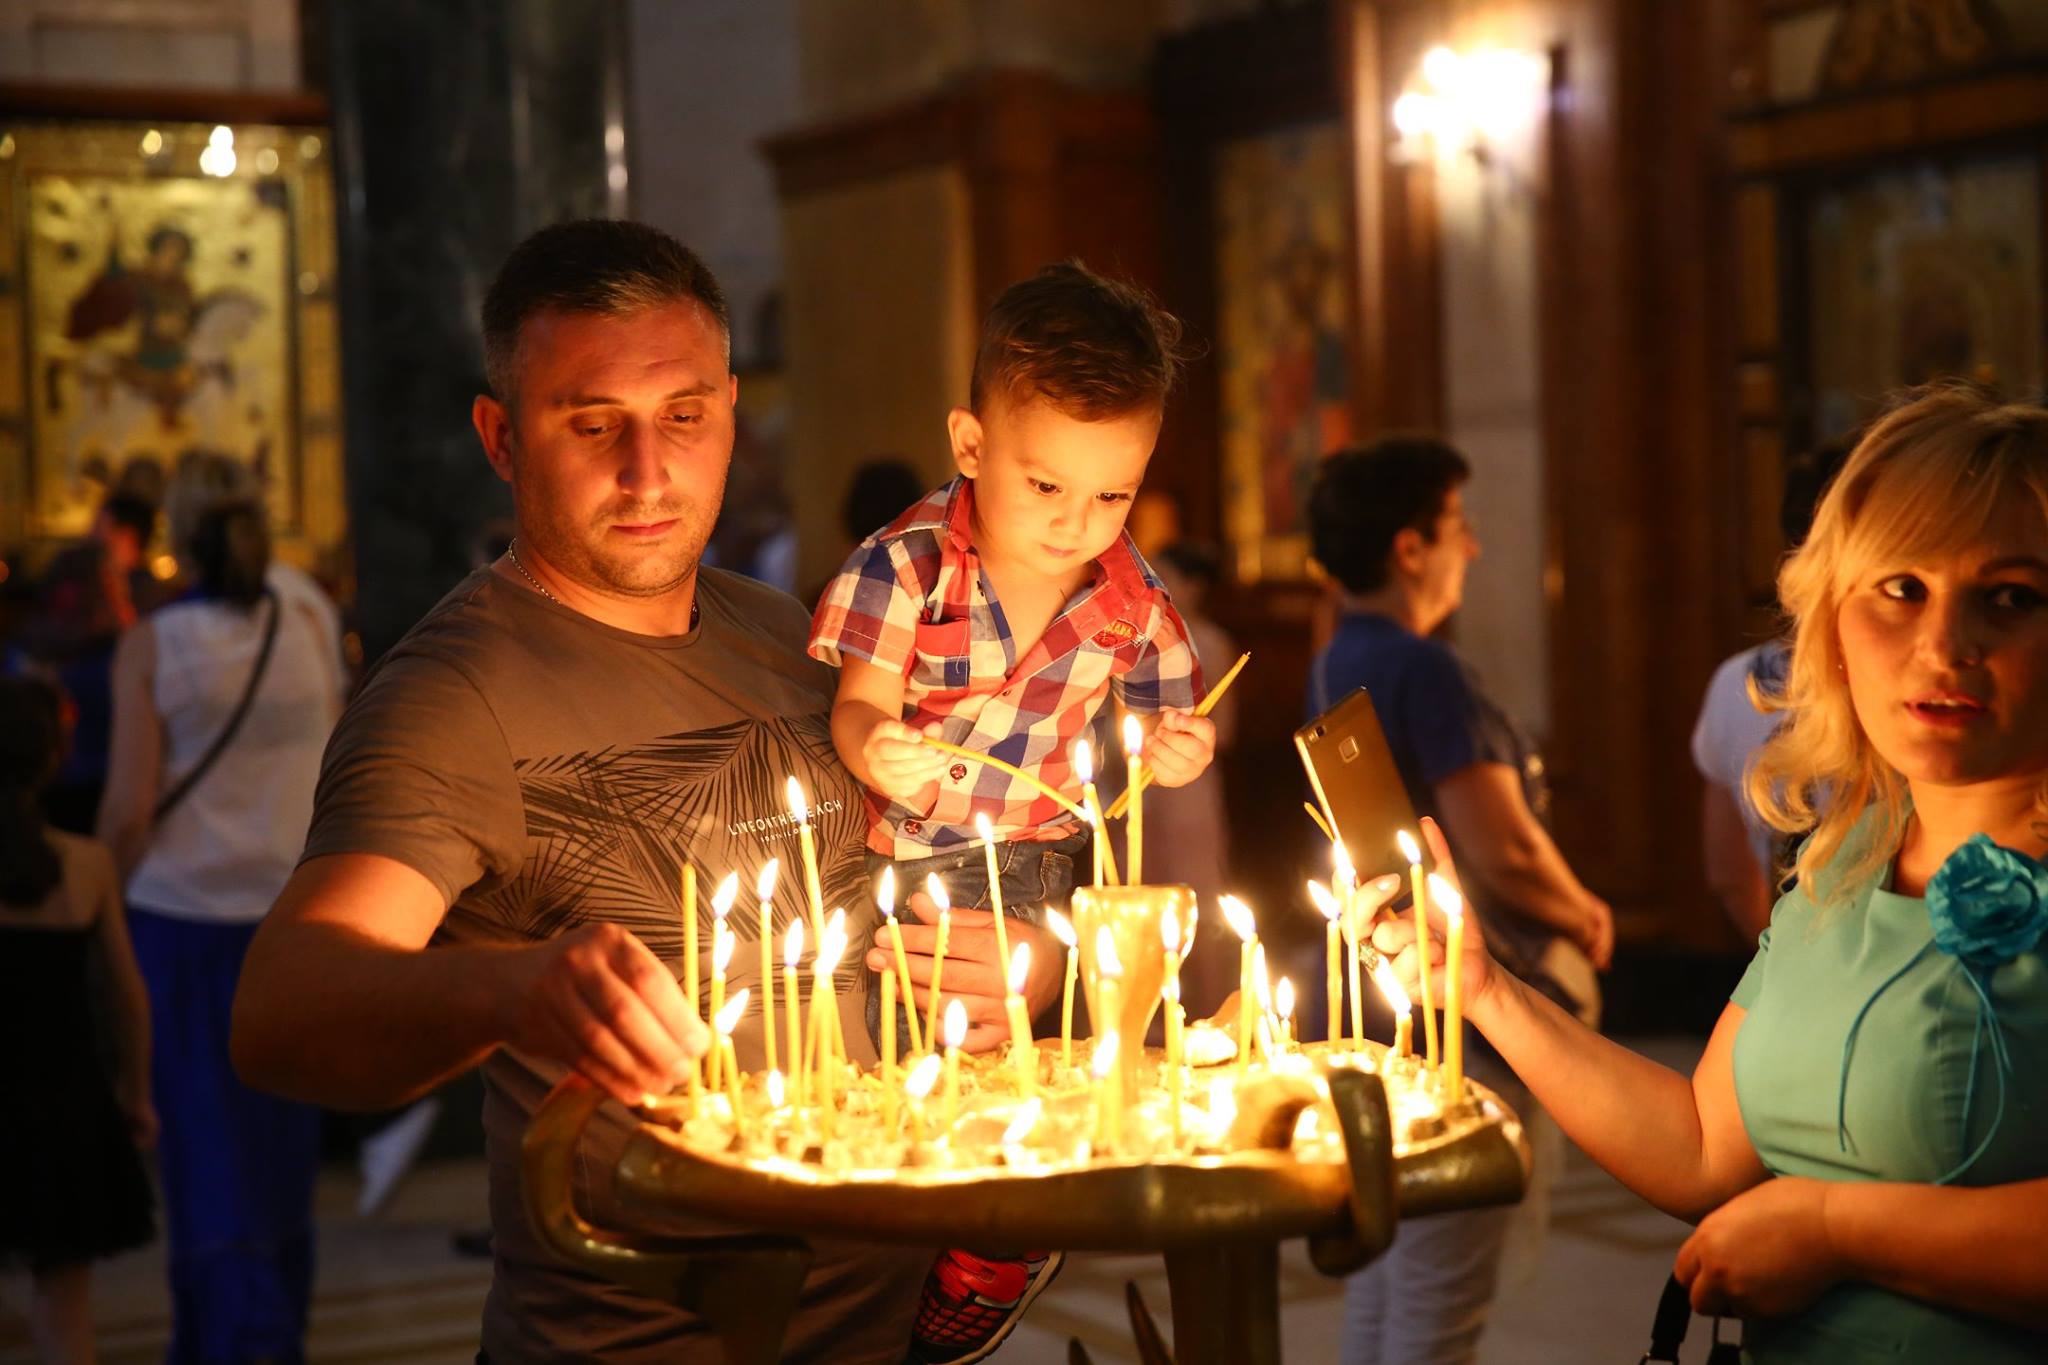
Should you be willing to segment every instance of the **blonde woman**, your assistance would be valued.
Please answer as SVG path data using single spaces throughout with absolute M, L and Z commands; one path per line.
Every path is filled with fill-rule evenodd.
M 2048 410 L 1999 405 L 1973 390 L 1946 387 L 1914 396 L 1871 427 L 1822 503 L 1808 542 L 1785 563 L 1779 589 L 1794 627 L 1785 723 L 1751 768 L 1750 795 L 1773 826 L 1808 832 L 1787 893 L 1690 1080 L 1600 1038 L 1492 963 L 1474 935 L 1462 964 L 1471 1018 L 1568 1134 L 1617 1178 L 1661 1209 L 1699 1224 L 1675 1262 L 1698 1310 L 1743 1318 L 1746 1360 L 1757 1362 L 1967 1361 L 1982 1365 L 2048 1360 L 2048 944 L 2048 466 Z M 1412 981 L 1419 959 L 1406 924 L 1382 928 L 1377 941 Z M 1429 960 L 1441 964 L 1441 934 L 1431 935 Z

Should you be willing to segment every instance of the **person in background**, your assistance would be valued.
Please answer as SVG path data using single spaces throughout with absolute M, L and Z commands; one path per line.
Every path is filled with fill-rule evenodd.
M 2048 526 L 2048 412 L 1956 385 L 1910 393 L 1868 429 L 1819 504 L 1809 537 L 1779 572 L 1779 597 L 1792 621 L 1790 668 L 1773 702 L 1786 718 L 1751 766 L 1747 791 L 1774 830 L 1804 833 L 1795 876 L 1689 1078 L 1602 1038 L 1498 967 L 1489 947 L 1468 936 L 1460 968 L 1470 1019 L 1586 1154 L 1653 1206 L 1697 1225 L 1673 1267 L 1698 1312 L 1742 1319 L 1742 1360 L 1752 1365 L 2039 1364 L 2048 1354 L 2048 1152 L 2040 1122 L 2048 1081 Z M 1374 940 L 1407 983 L 1442 964 L 1441 917 L 1418 952 L 1413 924 L 1381 925 Z
M 884 527 L 906 507 L 921 498 L 928 484 L 912 464 L 899 458 L 878 456 L 869 458 L 854 470 L 841 506 L 840 523 L 845 539 L 841 559 L 870 535 Z M 814 609 L 833 578 L 828 577 L 811 585 L 800 599 Z
M 229 1063 L 227 1026 L 244 952 L 295 863 L 309 821 L 322 748 L 341 706 L 334 645 L 327 621 L 307 601 L 269 586 L 270 540 L 262 504 L 232 495 L 199 512 L 179 553 L 194 571 L 189 595 L 153 614 L 123 638 L 115 659 L 112 758 L 98 825 L 124 881 L 135 947 L 150 989 L 156 1109 L 163 1117 L 160 1153 L 173 1305 L 172 1361 L 302 1360 L 313 1268 L 312 1189 L 319 1153 L 319 1111 L 260 1095 L 239 1083 Z
M 1307 504 L 1312 554 L 1338 585 L 1341 615 L 1329 644 L 1313 660 L 1307 710 L 1317 716 L 1361 686 L 1370 694 L 1411 802 L 1420 815 L 1436 817 L 1463 858 L 1475 923 L 1511 968 L 1589 1022 L 1599 1010 L 1593 967 L 1606 968 L 1612 950 L 1613 924 L 1608 905 L 1579 882 L 1543 826 L 1549 796 L 1540 755 L 1522 729 L 1488 697 L 1473 670 L 1435 634 L 1461 604 L 1466 570 L 1481 548 L 1464 511 L 1463 490 L 1471 469 L 1459 452 L 1437 438 L 1394 437 L 1329 455 L 1314 481 Z M 1446 1215 L 1408 1225 L 1387 1255 L 1348 1282 L 1341 1346 L 1345 1365 L 1450 1365 L 1475 1359 L 1507 1241 L 1535 1242 L 1548 1220 L 1547 1189 L 1562 1155 L 1555 1130 L 1499 1063 L 1474 1047 L 1470 1072 L 1498 1090 L 1521 1115 L 1535 1156 L 1528 1195 L 1519 1206 Z
M 150 1189 L 138 1150 L 154 1143 L 157 1123 L 149 1092 L 150 1042 L 147 1000 L 126 930 L 115 869 L 104 846 L 47 826 L 38 807 L 39 791 L 56 769 L 60 744 L 59 702 L 54 692 L 38 681 L 0 678 L 0 1048 L 10 1093 L 8 1118 L 0 1127 L 0 1170 L 9 1173 L 0 1197 L 0 1265 L 25 1267 L 31 1274 L 31 1328 L 37 1351 L 48 1365 L 91 1365 L 95 1355 L 90 1309 L 91 1262 L 148 1242 L 154 1233 Z M 94 975 L 107 988 L 119 1069 L 111 1084 L 94 1052 Z
M 1779 692 L 1790 655 L 1785 640 L 1775 639 L 1740 651 L 1718 665 L 1706 690 L 1691 740 L 1691 753 L 1702 780 L 1702 849 L 1707 881 L 1745 942 L 1752 942 L 1767 924 L 1774 895 L 1773 874 L 1785 860 L 1774 853 L 1776 837 L 1744 793 L 1744 775 L 1752 758 L 1778 725 L 1777 713 L 1759 707 L 1753 696 Z M 1785 546 L 1793 551 L 1805 540 L 1820 498 L 1849 453 L 1851 442 L 1831 442 L 1792 459 L 1786 467 L 1780 513 Z

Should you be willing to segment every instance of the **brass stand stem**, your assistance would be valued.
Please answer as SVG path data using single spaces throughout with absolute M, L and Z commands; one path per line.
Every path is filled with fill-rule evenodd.
M 1276 1242 L 1239 1242 L 1167 1251 L 1165 1257 L 1171 1297 L 1175 1365 L 1282 1365 L 1279 1320 L 1279 1250 Z

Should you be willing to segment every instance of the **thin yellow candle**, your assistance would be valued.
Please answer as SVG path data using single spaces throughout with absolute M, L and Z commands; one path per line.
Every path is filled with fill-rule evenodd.
M 949 1137 L 957 1128 L 959 1113 L 959 1079 L 960 1051 L 967 1029 L 967 1018 L 963 1003 L 956 998 L 947 1007 L 944 1020 L 945 1126 Z
M 1121 1068 L 1111 1064 L 1106 1076 L 1102 1070 L 1105 1056 L 1114 1064 L 1118 1053 L 1120 1032 L 1117 1023 L 1121 1018 L 1121 965 L 1111 930 L 1105 925 L 1098 928 L 1095 955 L 1096 997 L 1102 1008 L 1104 1029 L 1097 1046 L 1095 1061 L 1095 1078 L 1098 1095 L 1100 1124 L 1099 1139 L 1108 1150 L 1116 1150 L 1121 1144 L 1123 1096 Z
M 742 987 L 715 1017 L 715 1026 L 725 1074 L 725 1087 L 732 1112 L 732 1119 L 736 1136 L 742 1142 L 746 1140 L 747 1130 L 738 1069 L 731 1036 L 740 1018 L 744 1015 L 751 991 Z
M 1078 972 L 1077 937 L 1071 921 L 1057 909 L 1046 908 L 1046 923 L 1065 948 L 1065 968 L 1061 1022 L 1061 1065 L 1063 1069 L 1073 1066 L 1072 1049 L 1073 1014 Z
M 778 1111 L 786 1107 L 787 1097 L 787 1088 L 784 1075 L 780 1070 L 772 1069 L 767 1073 L 765 1085 L 767 1097 L 771 1110 Z
M 1443 910 L 1447 920 L 1445 974 L 1444 1066 L 1443 1083 L 1444 1102 L 1448 1105 L 1460 1103 L 1463 1097 L 1463 1036 L 1461 1002 L 1461 961 L 1465 926 L 1464 903 L 1458 891 L 1443 877 L 1433 873 L 1428 880 L 1434 900 Z
M 1105 818 L 1094 781 L 1093 753 L 1091 744 L 1085 738 L 1075 741 L 1072 752 L 1072 760 L 1075 771 L 1083 786 L 1083 805 L 1091 832 L 1092 877 L 1095 887 L 1116 883 L 1118 879 L 1114 858 L 1108 842 Z
M 798 1108 L 805 1104 L 808 1093 L 807 1071 L 804 1065 L 803 1040 L 800 1016 L 801 989 L 798 969 L 804 947 L 804 920 L 798 917 L 791 921 L 784 940 L 784 995 L 787 1049 Z
M 890 866 L 883 869 L 877 889 L 877 901 L 885 916 L 885 922 L 909 1033 L 908 1043 L 912 1055 L 922 1053 L 923 1045 L 906 954 L 895 909 L 896 886 L 894 868 Z
M 821 939 L 824 931 L 824 910 L 814 835 L 808 818 L 809 808 L 802 788 L 793 774 L 786 779 L 786 799 L 791 817 L 797 826 L 812 933 Z
M 1320 883 L 1310 878 L 1306 885 L 1310 900 L 1326 920 L 1326 989 L 1328 1001 L 1327 1022 L 1327 1042 L 1333 1048 L 1339 1043 L 1344 1004 L 1343 983 L 1340 966 L 1340 941 L 1342 907 L 1334 894 Z
M 1408 830 L 1400 830 L 1396 837 L 1402 856 L 1409 864 L 1412 901 L 1418 960 L 1422 968 L 1418 973 L 1425 1042 L 1425 1062 L 1432 1069 L 1437 1067 L 1439 1058 L 1432 986 L 1427 964 L 1429 938 L 1428 915 L 1428 897 L 1425 873 L 1421 865 L 1421 851 L 1413 835 Z
M 1352 1046 L 1362 1050 L 1365 1040 L 1361 970 L 1362 946 L 1366 938 L 1365 929 L 1357 914 L 1357 878 L 1346 847 L 1333 841 L 1333 894 L 1341 906 L 1342 934 L 1346 943 L 1351 994 L 1350 1015 Z
M 880 1038 L 881 1044 L 880 1075 L 882 1091 L 882 1114 L 885 1131 L 894 1132 L 896 1113 L 897 1032 L 895 975 L 886 969 L 880 974 L 881 1000 Z
M 911 1069 L 903 1086 L 910 1103 L 908 1106 L 914 1144 L 925 1142 L 924 1113 L 925 1103 L 941 1074 L 942 1060 L 937 1051 L 924 1056 Z
M 999 962 L 1009 963 L 1010 957 L 995 840 L 992 823 L 986 813 L 976 813 L 974 823 L 984 848 L 987 878 Z
M 1408 1057 L 1412 1051 L 1412 1001 L 1397 979 L 1390 963 L 1383 957 L 1378 957 L 1371 972 L 1375 983 L 1384 997 L 1395 1020 L 1396 1030 L 1393 1052 L 1394 1057 Z
M 1117 1063 L 1120 1041 L 1119 1031 L 1112 1027 L 1097 1039 L 1092 1066 L 1093 1086 L 1097 1107 L 1097 1141 L 1103 1150 L 1113 1152 L 1121 1145 L 1121 1078 Z M 1113 983 L 1104 982 L 1098 989 L 1113 998 L 1115 990 Z
M 1244 652 L 1233 664 L 1194 708 L 1193 715 L 1207 717 L 1216 706 L 1248 662 L 1251 654 Z M 1127 805 L 1143 787 L 1151 785 L 1155 778 L 1148 768 L 1143 775 L 1138 787 L 1120 794 L 1107 813 L 1107 817 L 1112 819 L 1122 814 Z
M 950 929 L 950 900 L 944 884 L 936 874 L 928 874 L 926 880 L 926 893 L 939 910 L 936 930 L 926 1034 L 936 1048 L 939 1042 L 940 1007 L 943 970 Z
M 1293 1016 L 1296 1002 L 1296 992 L 1290 977 L 1282 975 L 1275 988 L 1275 1011 L 1278 1017 L 1280 1046 L 1283 1053 L 1294 1044 Z
M 834 1075 L 836 1058 L 832 1041 L 836 1015 L 836 989 L 832 975 L 846 946 L 843 927 L 835 933 L 835 924 L 828 922 L 813 962 L 811 1050 L 816 1059 L 816 1098 L 828 1116 L 835 1101 Z
M 1006 1010 L 1011 1033 L 1012 1061 L 1020 1094 L 1028 1098 L 1036 1093 L 1037 1053 L 1033 1040 L 1023 990 L 1028 977 L 1030 961 L 1030 943 L 1020 941 L 1009 961 L 1006 1002 Z
M 726 973 L 736 948 L 735 938 L 721 916 L 714 922 L 713 965 L 710 1000 L 711 1013 L 714 1019 L 721 1015 L 725 1002 Z M 710 1084 L 714 1090 L 720 1086 L 720 1071 L 723 1065 L 722 1055 L 714 1058 Z
M 1264 948 L 1262 944 L 1254 947 L 1254 981 L 1258 1012 L 1254 1026 L 1262 1057 L 1269 1066 L 1275 1059 L 1275 1043 L 1277 1028 L 1274 1016 L 1274 997 Z
M 759 947 L 762 1019 L 766 1066 L 771 1073 L 779 1069 L 774 998 L 773 898 L 779 871 L 779 859 L 771 858 L 763 867 L 757 879 L 757 897 L 759 908 Z
M 1181 928 L 1177 913 L 1169 906 L 1161 913 L 1161 935 L 1164 957 L 1162 996 L 1169 1002 L 1179 1000 L 1179 981 L 1181 962 L 1180 950 L 1182 938 Z M 1166 1062 L 1169 1068 L 1178 1067 L 1180 1060 L 1178 1046 L 1179 1040 L 1173 1026 L 1169 1007 L 1165 1030 L 1166 1048 Z
M 832 1045 L 831 1056 L 835 1065 L 842 1065 L 848 1061 L 840 1013 L 837 1007 L 836 976 L 827 973 L 828 1005 L 826 1018 L 829 1038 Z M 846 916 L 844 908 L 835 908 L 826 925 L 827 936 L 835 946 L 832 956 L 834 972 L 843 959 L 850 940 L 846 927 Z
M 1182 1063 L 1184 1015 L 1179 979 L 1176 974 L 1166 982 L 1164 989 L 1166 1018 L 1165 1023 L 1168 1055 L 1167 1068 L 1171 1139 L 1174 1149 L 1178 1151 L 1183 1139 L 1183 1099 L 1184 1067 Z
M 1225 895 L 1219 899 L 1219 904 L 1228 925 L 1241 940 L 1237 1052 L 1236 1057 L 1237 1078 L 1241 1082 L 1248 1064 L 1252 1037 L 1252 1013 L 1254 1002 L 1253 960 L 1258 941 L 1255 920 L 1248 906 L 1236 896 Z
M 1126 818 L 1126 866 L 1128 870 L 1128 884 L 1134 886 L 1142 885 L 1142 819 L 1143 803 L 1140 788 L 1143 766 L 1144 731 L 1135 715 L 1126 714 L 1123 719 L 1122 734 L 1127 763 L 1127 791 L 1130 797 Z

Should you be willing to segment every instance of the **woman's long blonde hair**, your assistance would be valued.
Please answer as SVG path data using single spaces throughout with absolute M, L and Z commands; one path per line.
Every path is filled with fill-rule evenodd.
M 1879 870 L 1899 844 L 1911 808 L 1906 780 L 1874 750 L 1854 711 L 1837 631 L 1838 612 L 1847 592 L 1875 572 L 1956 554 L 1982 542 L 1998 510 L 2028 498 L 2048 522 L 2048 408 L 2000 402 L 1975 386 L 1948 384 L 1909 392 L 1865 432 L 1818 506 L 1809 537 L 1784 562 L 1778 578 L 1779 599 L 1789 620 L 1790 664 L 1782 691 L 1774 695 L 1751 685 L 1758 705 L 1787 714 L 1749 767 L 1747 795 L 1767 824 L 1786 832 L 1811 831 L 1795 862 L 1799 884 L 1817 904 L 1836 899 Z M 1867 810 L 1878 814 L 1872 836 L 1845 850 L 1847 836 Z M 2048 814 L 2048 779 L 2036 802 Z

